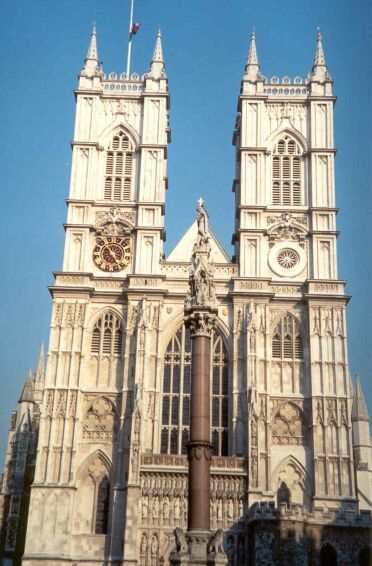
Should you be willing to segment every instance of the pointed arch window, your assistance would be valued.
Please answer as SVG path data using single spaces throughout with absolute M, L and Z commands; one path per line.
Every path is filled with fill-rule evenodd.
M 134 151 L 133 145 L 124 131 L 120 130 L 112 139 L 106 157 L 105 177 L 104 188 L 104 200 L 124 201 L 128 201 L 132 200 L 133 171 Z
M 299 325 L 296 319 L 292 315 L 288 314 L 283 317 L 280 320 L 277 324 L 272 339 L 272 356 L 274 359 L 289 360 L 299 360 L 303 359 L 303 340 L 300 334 Z
M 100 355 L 119 356 L 122 354 L 122 325 L 118 317 L 117 317 L 112 313 L 106 313 L 104 316 L 97 320 L 93 328 L 91 346 L 91 353 Z
M 160 446 L 161 453 L 180 454 L 186 454 L 189 434 L 191 381 L 191 339 L 189 330 L 182 326 L 177 331 L 171 339 L 167 347 L 164 358 L 162 412 Z M 227 349 L 220 334 L 215 331 L 211 341 L 211 439 L 214 455 L 228 455 L 228 389 L 229 385 Z
M 108 533 L 109 527 L 110 495 L 110 467 L 100 454 L 96 454 L 89 458 L 78 478 L 75 514 L 75 525 L 76 531 L 80 533 L 104 535 Z
M 297 206 L 303 204 L 302 190 L 301 167 L 302 152 L 298 143 L 289 136 L 285 136 L 276 143 L 274 148 L 272 160 L 272 201 L 274 205 L 280 205 Z

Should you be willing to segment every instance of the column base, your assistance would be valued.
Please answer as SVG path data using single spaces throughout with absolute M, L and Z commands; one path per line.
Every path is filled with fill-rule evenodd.
M 175 529 L 176 548 L 171 554 L 169 559 L 172 566 L 224 566 L 229 563 L 223 548 L 223 532 L 220 528 L 213 535 L 210 531 L 200 530 L 194 530 L 186 533 L 179 528 Z

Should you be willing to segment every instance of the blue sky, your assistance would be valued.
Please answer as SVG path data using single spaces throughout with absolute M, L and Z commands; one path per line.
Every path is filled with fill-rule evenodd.
M 194 219 L 196 199 L 202 194 L 206 201 L 213 229 L 230 254 L 233 228 L 233 197 L 231 183 L 234 176 L 234 154 L 231 142 L 240 83 L 248 50 L 250 30 L 255 26 L 261 70 L 266 76 L 305 76 L 312 64 L 315 49 L 317 25 L 322 29 L 326 59 L 338 99 L 335 110 L 335 138 L 339 151 L 336 161 L 336 190 L 340 236 L 338 244 L 339 276 L 349 281 L 347 292 L 353 296 L 348 312 L 349 352 L 351 373 L 360 372 L 368 403 L 372 406 L 371 363 L 371 264 L 370 260 L 371 152 L 371 1 L 329 0 L 298 1 L 256 0 L 136 0 L 135 19 L 143 25 L 134 40 L 132 69 L 142 73 L 148 71 L 157 27 L 161 25 L 166 65 L 170 83 L 172 140 L 168 156 L 169 189 L 166 206 L 167 254 Z M 73 135 L 74 109 L 73 90 L 86 53 L 92 22 L 97 22 L 99 56 L 106 72 L 122 72 L 125 66 L 129 0 L 61 0 L 55 3 L 48 0 L 3 2 L 0 29 L 2 100 L 0 108 L 1 137 L 0 252 L 3 275 L 1 279 L 0 366 L 1 385 L 0 446 L 1 469 L 10 410 L 15 406 L 28 369 L 35 366 L 41 341 L 47 342 L 50 313 L 50 297 L 46 286 L 53 282 L 52 273 L 61 269 L 66 211 L 64 200 L 68 195 L 71 155 L 69 143 Z

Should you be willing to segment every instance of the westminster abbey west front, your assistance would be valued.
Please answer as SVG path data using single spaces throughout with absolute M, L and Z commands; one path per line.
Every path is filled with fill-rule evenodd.
M 144 75 L 105 75 L 98 57 L 95 28 L 76 92 L 77 105 L 63 267 L 50 290 L 53 298 L 49 349 L 45 374 L 42 354 L 35 374 L 30 373 L 12 418 L 0 503 L 2 565 L 11 566 L 168 565 L 175 546 L 175 527 L 187 530 L 187 447 L 189 432 L 192 341 L 184 323 L 184 307 L 188 292 L 192 250 L 199 232 L 195 221 L 166 259 L 163 252 L 165 192 L 167 188 L 167 145 L 170 141 L 168 85 L 159 31 L 149 71 Z M 236 177 L 233 182 L 236 210 L 233 260 L 227 255 L 206 221 L 218 315 L 211 341 L 210 377 L 211 383 L 211 529 L 224 529 L 224 546 L 229 566 L 312 565 L 370 565 L 371 487 L 371 448 L 368 413 L 359 380 L 353 385 L 348 369 L 345 282 L 338 278 L 333 125 L 333 83 L 327 68 L 319 33 L 312 72 L 305 78 L 265 78 L 261 73 L 253 33 L 241 85 L 233 142 L 236 148 Z M 209 207 L 200 200 L 198 210 Z

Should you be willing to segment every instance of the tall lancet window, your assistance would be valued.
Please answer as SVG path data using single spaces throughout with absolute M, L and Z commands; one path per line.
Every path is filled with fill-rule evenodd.
M 283 316 L 276 326 L 272 340 L 272 357 L 278 359 L 288 359 L 292 360 L 299 359 L 303 359 L 303 341 L 300 334 L 299 325 L 296 319 L 292 315 L 288 314 Z
M 130 140 L 124 131 L 120 131 L 112 138 L 106 158 L 105 180 L 104 191 L 104 199 L 112 201 L 128 201 L 132 200 L 133 168 L 133 163 L 134 149 Z
M 186 454 L 189 435 L 191 379 L 191 339 L 189 330 L 182 326 L 171 339 L 167 347 L 164 358 L 161 441 L 161 453 L 180 454 Z M 211 381 L 211 439 L 214 455 L 228 455 L 228 389 L 229 385 L 228 368 L 228 357 L 227 350 L 221 335 L 216 331 L 212 337 L 211 344 L 211 365 L 210 369 Z
M 295 206 L 303 204 L 303 195 L 301 173 L 301 158 L 302 152 L 298 143 L 290 136 L 286 135 L 277 142 L 274 148 L 272 160 L 272 201 L 274 205 L 284 205 Z

